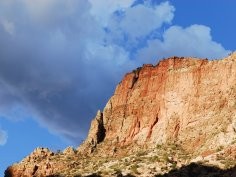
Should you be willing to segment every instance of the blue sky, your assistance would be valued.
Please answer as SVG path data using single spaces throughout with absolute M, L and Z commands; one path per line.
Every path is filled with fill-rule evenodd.
M 152 0 L 72 0 L 68 1 L 60 0 L 0 0 L 0 122 L 0 175 L 8 165 L 20 160 L 38 146 L 48 147 L 53 150 L 62 149 L 69 145 L 78 146 L 86 136 L 91 120 L 95 115 L 98 109 L 102 109 L 114 90 L 116 85 L 125 73 L 145 63 L 157 63 L 159 59 L 173 55 L 202 57 L 212 59 L 224 57 L 235 50 L 234 39 L 236 26 L 235 22 L 236 14 L 234 9 L 236 2 L 229 0 L 224 1 L 220 0 L 210 1 L 200 0 L 196 1 L 182 0 L 158 1 Z

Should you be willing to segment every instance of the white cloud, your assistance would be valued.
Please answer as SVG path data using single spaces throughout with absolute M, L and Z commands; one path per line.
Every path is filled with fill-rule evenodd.
M 175 55 L 178 56 L 189 56 L 206 58 L 206 57 L 211 59 L 215 58 L 219 58 L 227 56 L 230 51 L 225 49 L 221 44 L 213 40 L 211 34 L 211 30 L 209 27 L 202 25 L 192 25 L 186 28 L 178 26 L 172 26 L 164 32 L 163 36 L 163 40 L 156 39 L 148 41 L 148 45 L 137 53 L 137 57 L 140 61 L 145 62 L 154 62 L 158 58 L 166 57 Z
M 127 9 L 124 19 L 122 19 L 120 23 L 120 27 L 122 30 L 133 38 L 140 37 L 148 35 L 151 31 L 159 28 L 165 23 L 170 23 L 172 20 L 174 16 L 174 7 L 167 2 L 166 2 L 154 7 L 147 6 L 140 4 L 135 6 L 131 8 Z
M 135 48 L 138 43 L 140 38 L 145 37 L 152 32 L 161 28 L 165 24 L 170 24 L 174 16 L 175 9 L 169 2 L 165 2 L 158 5 L 152 6 L 146 3 L 133 6 L 125 9 L 119 14 L 111 14 L 109 20 L 109 24 L 108 22 L 107 28 L 110 32 L 107 38 L 111 41 L 116 43 L 120 43 L 125 46 L 131 46 Z
M 162 3 L 154 8 L 155 9 L 155 13 L 158 18 L 159 21 L 162 21 L 162 23 L 166 22 L 167 23 L 171 23 L 172 19 L 173 21 L 174 15 L 175 7 L 172 5 L 167 1 L 167 2 Z
M 139 4 L 131 6 L 136 0 L 123 0 L 119 1 L 109 0 L 103 0 L 99 1 L 93 0 L 89 0 L 91 6 L 90 13 L 94 16 L 101 26 L 101 27 L 105 27 L 110 30 L 111 34 L 110 36 L 106 36 L 113 42 L 122 41 L 123 35 L 128 35 L 128 41 L 132 45 L 136 45 L 135 43 L 137 42 L 135 38 L 144 37 L 154 30 L 158 29 L 165 23 L 170 24 L 174 16 L 175 7 L 172 5 L 168 2 L 169 1 L 161 3 L 158 5 L 152 6 L 148 3 Z M 117 14 L 113 13 L 115 12 L 120 12 Z
M 2 146 L 6 144 L 8 136 L 6 131 L 0 129 L 0 145 Z
M 124 10 L 128 8 L 132 5 L 135 0 L 89 0 L 89 1 L 91 5 L 91 9 L 90 11 L 91 13 L 97 20 L 99 22 L 103 25 L 101 26 L 106 26 L 108 22 L 110 17 L 115 11 L 120 10 Z

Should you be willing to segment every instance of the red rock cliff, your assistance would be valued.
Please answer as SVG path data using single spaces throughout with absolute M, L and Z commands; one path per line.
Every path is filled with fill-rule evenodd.
M 220 145 L 228 144 L 236 137 L 234 132 L 236 121 L 236 100 L 236 58 L 234 54 L 227 58 L 222 60 L 208 61 L 207 59 L 185 58 L 174 57 L 160 61 L 156 66 L 150 65 L 144 65 L 130 73 L 126 74 L 117 87 L 114 94 L 110 99 L 103 110 L 102 117 L 105 134 L 103 141 L 111 145 L 121 146 L 130 144 L 134 142 L 138 144 L 147 144 L 151 146 L 156 146 L 156 144 L 171 143 L 180 143 L 185 149 L 193 151 L 197 149 L 202 148 L 206 145 L 209 148 Z M 93 122 L 85 145 L 92 141 L 96 142 L 95 132 L 99 132 L 99 129 L 94 129 Z

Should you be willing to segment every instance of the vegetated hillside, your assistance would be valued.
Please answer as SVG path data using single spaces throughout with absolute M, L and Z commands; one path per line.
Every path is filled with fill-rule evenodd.
M 91 124 L 87 139 L 77 150 L 70 148 L 60 153 L 54 153 L 47 149 L 39 148 L 19 163 L 13 165 L 6 170 L 6 176 L 47 176 L 51 175 L 58 176 L 106 176 L 167 176 L 190 177 L 192 173 L 196 176 L 236 176 L 236 171 L 234 167 L 236 163 L 236 55 L 235 53 L 222 60 L 209 61 L 205 59 L 172 57 L 161 61 L 155 66 L 151 65 L 145 65 L 125 75 L 117 87 L 114 94 L 108 102 L 103 111 L 99 111 Z

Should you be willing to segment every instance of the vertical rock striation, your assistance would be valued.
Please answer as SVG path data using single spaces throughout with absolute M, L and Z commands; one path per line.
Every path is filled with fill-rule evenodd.
M 104 143 L 104 147 L 107 145 L 120 146 L 132 144 L 134 142 L 141 145 L 146 144 L 150 146 L 156 146 L 156 144 L 175 143 L 181 144 L 185 149 L 190 151 L 203 150 L 207 148 L 215 148 L 218 146 L 230 144 L 236 136 L 235 132 L 236 112 L 236 60 L 235 53 L 227 58 L 220 60 L 208 61 L 207 59 L 185 58 L 174 57 L 162 60 L 156 66 L 150 65 L 144 65 L 130 73 L 126 74 L 123 79 L 118 85 L 113 96 L 109 100 L 101 114 L 103 119 L 103 127 L 98 122 L 97 116 L 93 122 L 88 137 L 88 141 L 95 142 Z M 102 127 L 102 132 L 105 132 L 105 137 L 96 140 L 97 134 L 93 132 L 100 132 L 99 127 Z

